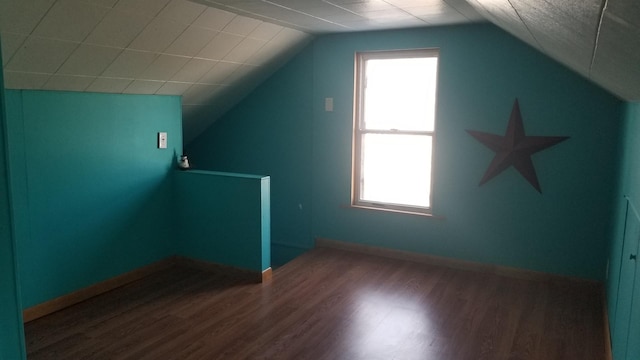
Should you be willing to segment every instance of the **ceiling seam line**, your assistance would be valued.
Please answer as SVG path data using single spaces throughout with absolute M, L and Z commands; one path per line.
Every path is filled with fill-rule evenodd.
M 450 4 L 449 4 L 447 0 L 443 0 L 443 4 L 444 2 L 447 6 L 455 11 L 466 19 L 470 21 L 472 21 L 468 16 L 463 13 L 454 6 Z M 471 6 L 473 6 L 468 3 L 467 4 Z
M 277 19 L 269 16 L 258 14 L 253 12 L 229 5 L 219 3 L 213 0 L 199 0 L 200 3 L 204 2 L 207 6 L 221 10 L 225 11 L 230 10 L 233 14 L 243 16 L 254 18 L 258 18 L 264 22 L 273 23 L 280 26 L 285 27 L 304 32 L 312 30 L 307 27 L 303 26 L 292 23 L 282 20 Z M 218 6 L 209 5 L 214 4 Z M 305 29 L 304 31 L 299 29 Z
M 543 47 L 529 27 L 521 16 L 518 11 L 512 3 L 511 0 L 507 0 L 509 4 L 516 14 L 521 22 L 523 24 L 527 31 L 531 36 L 540 49 L 544 51 L 544 47 Z
M 608 6 L 608 0 L 604 0 L 601 7 L 598 25 L 596 31 L 591 60 L 588 72 L 589 78 L 591 78 L 592 74 L 593 67 L 595 63 L 596 56 L 598 48 L 600 34 L 601 34 L 602 25 L 604 17 L 605 12 Z
M 6 67 L 19 51 L 32 37 L 37 35 L 33 35 L 34 32 L 42 22 L 44 18 L 48 15 L 52 8 L 55 6 L 56 2 L 53 2 L 47 9 L 38 21 L 33 27 L 29 33 L 25 34 L 25 38 L 20 45 L 8 59 L 2 59 L 7 63 L 2 65 L 2 71 Z M 48 82 L 48 78 L 43 84 Z M 51 74 L 48 74 L 49 78 Z M 19 35 L 20 33 L 15 32 Z
M 303 15 L 308 16 L 317 20 L 318 20 L 345 28 L 349 28 L 343 25 L 332 21 L 309 14 L 302 11 L 291 8 L 274 2 L 269 0 L 261 0 L 262 2 L 267 3 L 274 6 L 290 11 Z

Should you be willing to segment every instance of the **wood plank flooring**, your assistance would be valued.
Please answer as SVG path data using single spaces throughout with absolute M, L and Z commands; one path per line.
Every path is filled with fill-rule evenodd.
M 25 324 L 28 359 L 322 359 L 477 360 L 484 359 L 599 360 L 604 358 L 605 350 L 601 296 L 599 287 L 592 284 L 560 280 L 554 281 L 527 280 L 433 266 L 320 247 L 275 270 L 271 283 L 256 284 L 245 276 L 177 266 L 61 311 Z

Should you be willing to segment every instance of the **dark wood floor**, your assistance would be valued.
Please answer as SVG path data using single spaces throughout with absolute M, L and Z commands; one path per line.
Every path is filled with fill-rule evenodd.
M 28 359 L 386 359 L 433 359 L 472 360 L 487 359 L 601 360 L 605 356 L 601 297 L 598 287 L 591 284 L 560 281 L 534 281 L 432 266 L 328 249 L 316 249 L 275 271 L 273 281 L 268 284 L 256 284 L 243 277 L 178 266 L 25 325 Z

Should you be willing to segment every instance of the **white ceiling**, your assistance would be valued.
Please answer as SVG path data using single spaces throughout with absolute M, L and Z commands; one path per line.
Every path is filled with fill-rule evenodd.
M 489 20 L 527 43 L 626 100 L 640 102 L 640 1 L 631 0 L 247 0 L 0 0 L 0 32 L 6 88 L 14 89 L 40 89 L 126 93 L 183 95 L 185 141 L 191 139 L 256 86 L 312 38 L 314 34 L 454 24 Z M 213 111 L 209 117 L 194 116 L 204 111 Z
M 9 89 L 40 89 L 116 93 L 182 95 L 185 131 L 191 138 L 207 124 L 189 124 L 189 115 L 207 108 L 219 98 L 227 100 L 215 109 L 227 108 L 234 103 L 227 94 L 234 94 L 238 99 L 245 95 L 237 90 L 241 78 L 243 92 L 251 91 L 263 77 L 311 39 L 310 34 L 184 0 L 0 0 L 0 35 L 2 46 L 5 87 Z
M 328 33 L 414 27 L 419 27 L 480 21 L 486 21 L 464 0 L 191 0 L 196 2 L 223 9 L 236 13 L 312 33 Z

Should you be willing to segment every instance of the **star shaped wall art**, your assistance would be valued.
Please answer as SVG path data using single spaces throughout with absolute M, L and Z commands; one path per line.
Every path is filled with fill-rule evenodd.
M 495 155 L 479 184 L 482 185 L 496 176 L 508 168 L 512 166 L 541 194 L 541 188 L 530 156 L 570 138 L 566 136 L 529 136 L 525 135 L 523 123 L 518 100 L 516 99 L 513 106 L 506 132 L 504 136 L 471 130 L 466 130 L 470 135 L 493 151 Z

